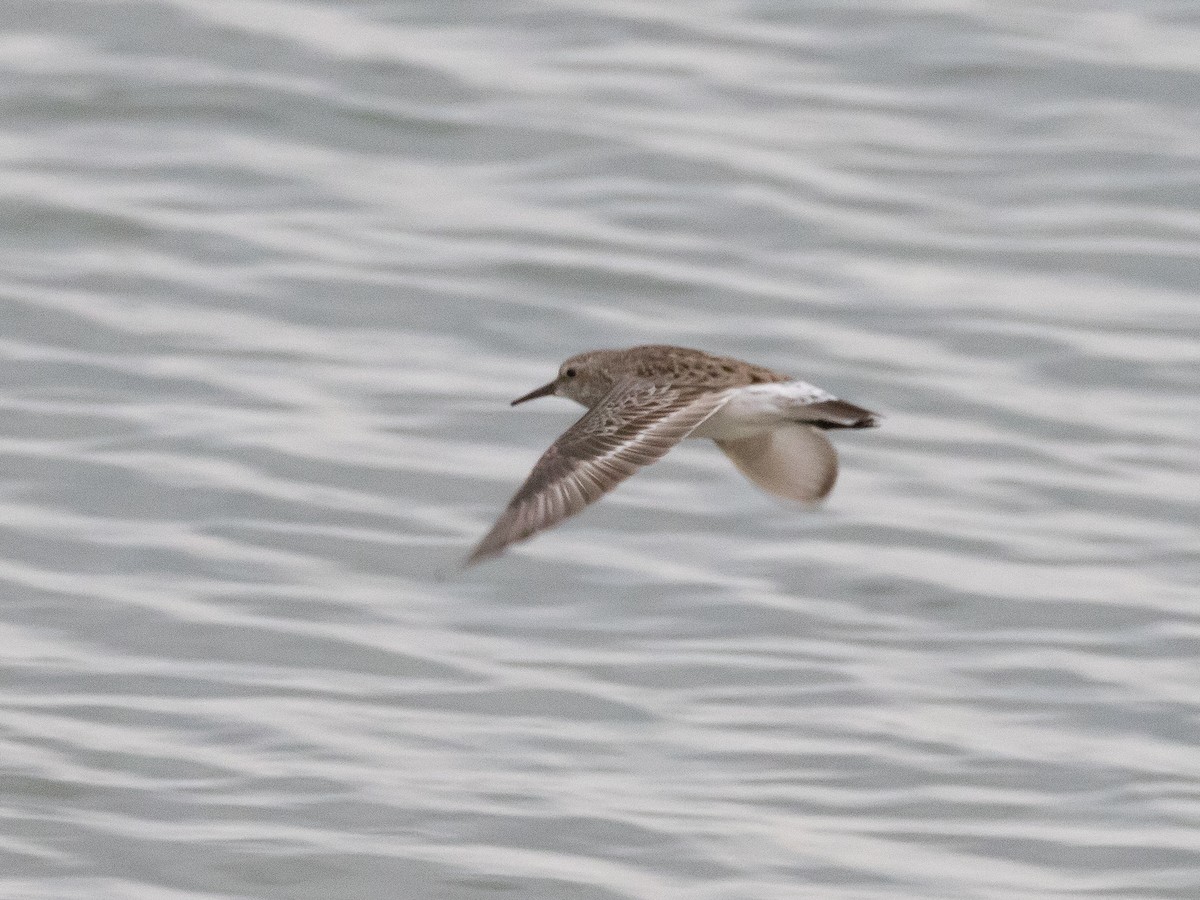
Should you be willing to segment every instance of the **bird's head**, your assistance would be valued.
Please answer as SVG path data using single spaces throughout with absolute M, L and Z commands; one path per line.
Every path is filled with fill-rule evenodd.
M 574 355 L 562 363 L 557 376 L 554 380 L 513 401 L 512 406 L 544 396 L 559 396 L 571 399 L 589 408 L 594 405 L 612 389 L 615 374 L 605 363 L 611 352 L 600 350 Z

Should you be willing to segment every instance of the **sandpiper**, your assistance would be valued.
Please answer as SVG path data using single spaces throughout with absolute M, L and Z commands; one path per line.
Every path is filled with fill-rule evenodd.
M 711 438 L 745 476 L 767 492 L 805 503 L 821 501 L 832 489 L 837 473 L 836 453 L 822 430 L 876 426 L 879 416 L 810 384 L 758 365 L 687 348 L 664 345 L 645 345 L 622 350 L 596 350 L 575 355 L 562 363 L 556 379 L 511 402 L 513 406 L 542 396 L 563 396 L 584 405 L 589 411 L 557 439 L 542 456 L 499 518 L 465 562 L 468 566 L 502 553 L 506 548 L 577 513 L 643 467 L 659 459 L 684 437 Z

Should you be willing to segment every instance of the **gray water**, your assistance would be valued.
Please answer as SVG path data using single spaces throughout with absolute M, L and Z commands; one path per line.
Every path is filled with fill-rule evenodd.
M 3 0 L 0 16 L 0 890 L 3 898 L 548 898 L 677 900 L 1190 898 L 1200 889 L 1200 6 L 1166 0 L 755 2 L 552 0 L 527 3 Z M 580 517 L 479 569 L 455 570 L 542 450 L 578 413 L 563 400 L 507 407 L 581 349 L 649 342 L 691 344 L 789 371 L 887 416 L 882 429 L 836 435 L 843 475 L 821 512 L 798 512 L 757 493 L 709 443 L 684 445 Z

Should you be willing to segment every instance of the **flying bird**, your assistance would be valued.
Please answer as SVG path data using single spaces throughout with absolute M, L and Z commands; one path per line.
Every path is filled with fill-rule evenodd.
M 544 396 L 562 396 L 580 403 L 589 410 L 547 449 L 501 515 L 465 562 L 469 566 L 502 553 L 509 547 L 576 514 L 643 467 L 658 460 L 683 438 L 711 438 L 745 476 L 768 493 L 806 503 L 817 503 L 831 491 L 837 475 L 837 458 L 824 430 L 874 427 L 880 416 L 803 381 L 758 365 L 689 348 L 664 345 L 646 345 L 620 350 L 595 350 L 572 356 L 562 364 L 554 380 L 511 402 L 513 406 Z

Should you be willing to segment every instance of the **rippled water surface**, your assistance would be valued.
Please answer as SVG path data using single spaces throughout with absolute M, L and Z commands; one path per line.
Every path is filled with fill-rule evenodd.
M 16 898 L 643 898 L 655 900 L 1196 898 L 1200 893 L 1200 108 L 1200 12 L 1170 0 L 962 2 L 282 2 L 278 0 L 1 0 L 0 17 L 0 896 Z M 837 434 L 843 476 L 823 511 L 801 513 L 757 493 L 709 443 L 687 444 L 578 518 L 484 567 L 455 571 L 539 453 L 577 414 L 564 400 L 507 408 L 577 350 L 649 342 L 695 345 L 790 371 L 888 416 L 878 431 Z

